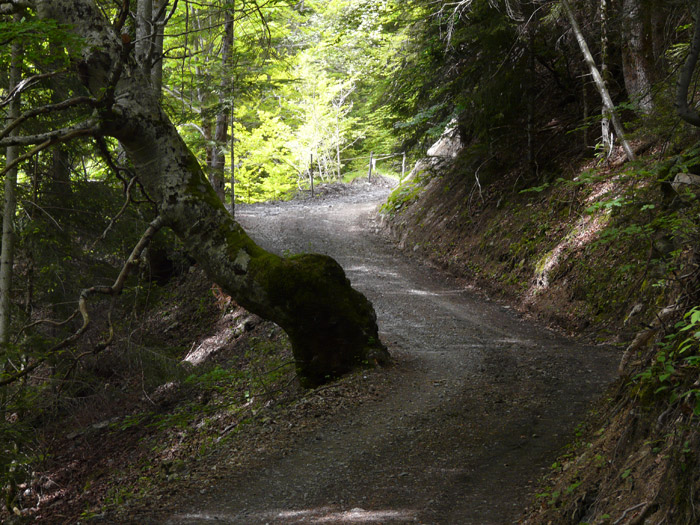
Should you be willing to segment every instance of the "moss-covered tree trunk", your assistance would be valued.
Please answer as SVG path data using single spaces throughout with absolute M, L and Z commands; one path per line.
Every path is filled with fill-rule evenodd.
M 196 160 L 161 107 L 157 96 L 130 51 L 124 65 L 111 101 L 99 109 L 101 133 L 117 138 L 133 163 L 143 187 L 156 202 L 165 225 L 171 227 L 207 274 L 245 308 L 275 322 L 285 330 L 291 339 L 298 372 L 305 385 L 315 385 L 365 364 L 388 361 L 388 353 L 378 338 L 375 312 L 370 302 L 360 293 L 352 288 L 341 267 L 330 257 L 319 255 L 305 255 L 284 259 L 265 251 L 254 243 L 227 211 Z M 62 24 L 69 24 L 86 43 L 81 62 L 75 66 L 85 86 L 97 98 L 108 90 L 114 67 L 123 55 L 123 41 L 91 0 L 36 0 L 34 4 L 40 17 L 53 19 Z

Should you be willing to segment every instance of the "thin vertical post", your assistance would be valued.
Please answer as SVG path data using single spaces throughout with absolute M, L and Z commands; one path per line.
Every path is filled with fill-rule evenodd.
M 230 195 L 231 202 L 230 207 L 230 214 L 235 217 L 235 199 L 236 195 L 235 164 L 235 130 L 234 99 L 232 94 L 231 101 L 231 119 L 230 156 L 230 171 L 231 169 L 230 184 L 231 188 Z
M 230 180 L 231 186 L 231 215 L 235 217 L 235 196 L 236 198 L 235 164 L 235 86 L 234 75 L 232 76 L 231 91 L 231 105 L 230 109 L 231 115 L 231 120 L 230 124 L 231 128 L 231 140 L 230 144 L 231 162 L 231 176 Z M 235 26 L 235 16 L 236 2 L 233 0 L 232 7 L 231 36 L 232 40 L 231 47 L 230 60 L 232 58 L 235 52 L 236 39 Z M 231 62 L 235 62 L 233 59 Z
M 374 165 L 373 152 L 371 152 L 370 155 L 369 167 L 368 174 L 368 181 L 371 181 L 371 178 L 373 166 Z
M 401 183 L 405 175 L 406 156 L 406 152 L 404 151 L 402 154 L 402 167 L 400 179 L 400 181 Z
M 313 153 L 311 153 L 310 156 L 310 164 L 309 171 L 310 175 L 311 191 L 311 196 L 313 199 L 314 195 L 314 186 L 313 165 Z

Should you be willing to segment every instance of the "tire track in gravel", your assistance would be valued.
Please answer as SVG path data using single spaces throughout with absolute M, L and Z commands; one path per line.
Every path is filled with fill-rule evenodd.
M 244 207 L 237 212 L 239 220 L 257 242 L 276 253 L 319 252 L 331 255 L 341 263 L 352 283 L 375 303 L 381 336 L 398 362 L 389 371 L 394 387 L 383 399 L 354 408 L 322 425 L 315 434 L 285 457 L 272 456 L 256 473 L 232 473 L 194 508 L 170 517 L 165 523 L 243 523 L 351 523 L 502 524 L 515 522 L 523 508 L 531 502 L 534 485 L 570 437 L 574 425 L 583 418 L 588 405 L 613 379 L 617 356 L 610 348 L 582 346 L 517 317 L 506 307 L 491 303 L 463 289 L 458 282 L 441 272 L 403 257 L 377 234 L 373 217 L 379 201 L 386 197 L 386 190 L 368 194 Z

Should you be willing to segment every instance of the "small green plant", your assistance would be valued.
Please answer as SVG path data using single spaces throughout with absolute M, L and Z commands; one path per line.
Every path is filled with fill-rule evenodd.
M 134 497 L 134 492 L 131 487 L 125 486 L 119 486 L 113 488 L 108 491 L 105 501 L 106 505 L 111 506 L 121 506 L 127 501 Z
M 88 521 L 96 517 L 98 514 L 88 506 L 85 510 L 81 512 L 80 517 L 81 521 L 82 520 Z
M 601 454 L 596 454 L 594 458 L 594 463 L 597 468 L 600 468 L 604 467 L 607 463 L 607 461 L 604 456 L 600 455 Z
M 579 480 L 570 484 L 566 489 L 566 494 L 572 494 L 581 484 L 583 482 Z
M 675 325 L 675 331 L 664 338 L 660 344 L 653 364 L 634 378 L 644 385 L 650 385 L 654 390 L 654 395 L 665 394 L 671 403 L 681 400 L 685 400 L 691 405 L 695 416 L 700 416 L 700 388 L 688 388 L 684 377 L 696 377 L 700 368 L 700 307 L 696 306 L 692 308 L 686 313 L 681 321 Z
M 381 208 L 381 212 L 392 217 L 398 213 L 408 204 L 416 200 L 422 188 L 421 184 L 415 181 L 409 181 L 399 186 L 389 197 L 386 203 Z
M 216 367 L 202 374 L 192 374 L 185 379 L 185 384 L 207 390 L 208 389 L 223 392 L 237 383 L 241 378 L 241 372 L 225 369 L 217 365 Z
M 552 506 L 556 505 L 559 500 L 560 495 L 560 491 L 554 491 L 549 495 L 551 496 L 548 502 L 549 505 Z

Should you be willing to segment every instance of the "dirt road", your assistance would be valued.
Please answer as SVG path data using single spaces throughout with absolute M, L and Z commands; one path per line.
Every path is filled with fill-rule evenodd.
M 244 226 L 259 243 L 275 252 L 318 252 L 330 254 L 342 264 L 353 284 L 374 302 L 382 337 L 397 360 L 396 366 L 382 373 L 390 374 L 394 388 L 385 396 L 332 417 L 284 457 L 272 454 L 254 471 L 232 472 L 187 509 L 167 517 L 166 524 L 223 523 L 353 523 L 502 524 L 515 522 L 523 508 L 532 501 L 534 485 L 571 437 L 574 425 L 582 419 L 589 404 L 613 378 L 617 355 L 608 348 L 580 346 L 518 317 L 510 309 L 490 302 L 466 290 L 445 274 L 402 257 L 375 232 L 374 211 L 387 190 L 375 190 L 307 201 L 246 207 L 237 214 Z

